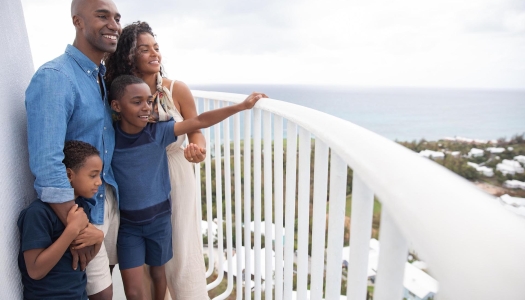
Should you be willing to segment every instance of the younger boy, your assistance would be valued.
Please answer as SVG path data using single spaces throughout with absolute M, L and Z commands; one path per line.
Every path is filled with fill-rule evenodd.
M 149 264 L 155 292 L 155 299 L 164 299 L 166 290 L 165 263 L 172 257 L 170 185 L 167 157 L 165 147 L 176 141 L 177 136 L 213 125 L 240 111 L 252 108 L 258 100 L 267 96 L 260 93 L 253 93 L 242 103 L 203 113 L 197 117 L 178 122 L 173 121 L 154 123 L 148 123 L 152 107 L 153 97 L 149 87 L 141 78 L 124 74 L 113 81 L 110 90 L 111 107 L 119 116 L 119 120 L 115 124 L 115 150 L 112 161 L 112 166 L 119 189 L 119 205 L 121 221 L 117 241 L 117 249 L 126 298 L 130 300 L 144 298 L 145 292 L 143 286 L 143 263 Z
M 65 145 L 63 162 L 66 167 L 67 175 L 73 189 L 76 204 L 68 211 L 66 227 L 48 204 L 37 199 L 21 212 L 18 221 L 21 242 L 18 260 L 19 268 L 22 274 L 22 281 L 24 288 L 24 299 L 88 299 L 85 288 L 87 282 L 85 270 L 72 269 L 72 255 L 68 247 L 72 244 L 78 249 L 86 246 L 95 245 L 96 254 L 99 250 L 105 235 L 88 222 L 89 207 L 88 203 L 95 194 L 102 183 L 100 176 L 102 165 L 98 150 L 90 144 L 79 141 L 67 141 Z

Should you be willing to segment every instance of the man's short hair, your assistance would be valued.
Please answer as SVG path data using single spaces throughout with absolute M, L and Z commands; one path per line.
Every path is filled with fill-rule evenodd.
M 64 157 L 63 162 L 66 167 L 76 171 L 83 166 L 87 158 L 94 155 L 99 156 L 100 154 L 98 150 L 95 147 L 88 143 L 76 140 L 73 140 L 65 142 L 63 153 L 64 151 Z
M 122 97 L 127 86 L 134 84 L 146 83 L 142 80 L 142 79 L 133 75 L 122 75 L 118 77 L 111 83 L 111 85 L 109 95 L 109 101 L 116 100 L 120 100 Z

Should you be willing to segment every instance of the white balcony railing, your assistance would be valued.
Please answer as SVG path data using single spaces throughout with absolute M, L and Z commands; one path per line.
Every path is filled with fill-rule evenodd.
M 214 144 L 215 187 L 212 187 L 212 162 L 209 154 L 203 166 L 195 167 L 199 183 L 201 167 L 206 174 L 205 190 L 209 240 L 212 235 L 211 223 L 214 218 L 219 225 L 225 223 L 226 232 L 218 225 L 218 251 L 217 262 L 210 246 L 208 277 L 216 270 L 219 277 L 207 286 L 211 290 L 227 279 L 226 291 L 214 299 L 226 299 L 236 286 L 237 299 L 261 299 L 262 292 L 266 299 L 292 299 L 294 264 L 296 264 L 296 287 L 297 299 L 326 299 L 340 299 L 342 271 L 341 262 L 343 243 L 347 177 L 347 166 L 353 170 L 353 185 L 349 267 L 347 278 L 347 299 L 365 299 L 367 287 L 367 269 L 374 196 L 382 203 L 380 240 L 381 245 L 374 296 L 375 300 L 402 298 L 404 267 L 409 249 L 413 249 L 428 265 L 432 276 L 440 282 L 436 299 L 525 299 L 525 220 L 503 209 L 494 198 L 478 190 L 470 183 L 440 166 L 389 140 L 351 123 L 312 109 L 272 99 L 263 99 L 250 111 L 239 114 L 205 131 L 209 153 Z M 198 91 L 192 91 L 195 97 L 204 101 L 204 109 L 240 102 L 246 95 Z M 315 141 L 314 153 L 313 182 L 310 177 L 311 145 L 312 137 Z M 283 135 L 286 131 L 286 164 L 283 163 Z M 233 126 L 233 157 L 230 153 L 230 126 Z M 275 222 L 274 236 L 287 238 L 275 238 L 272 251 L 272 222 Z M 254 237 L 252 242 L 251 221 L 253 204 Z M 327 208 L 328 212 L 328 237 L 325 237 Z M 313 187 L 313 202 L 309 201 L 311 183 Z M 235 229 L 236 243 L 232 243 L 233 225 Z M 219 201 L 212 202 L 212 190 Z M 263 212 L 265 228 L 260 227 Z M 261 249 L 263 229 L 265 248 Z M 226 249 L 221 244 L 225 233 Z M 216 206 L 216 215 L 212 214 L 212 206 Z M 297 245 L 296 257 L 294 253 L 294 241 Z M 309 256 L 309 238 L 312 243 Z M 241 138 L 241 126 L 245 134 Z M 309 230 L 310 217 L 313 225 Z

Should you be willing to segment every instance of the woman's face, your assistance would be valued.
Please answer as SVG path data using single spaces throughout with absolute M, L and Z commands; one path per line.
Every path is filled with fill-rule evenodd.
M 137 48 L 135 58 L 135 62 L 138 73 L 145 74 L 155 74 L 160 72 L 161 64 L 161 59 L 162 57 L 159 50 L 159 47 L 155 39 L 151 34 L 147 33 L 143 33 L 138 36 L 137 41 Z

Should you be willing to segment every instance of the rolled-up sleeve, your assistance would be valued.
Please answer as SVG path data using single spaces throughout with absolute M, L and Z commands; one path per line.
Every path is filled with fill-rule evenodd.
M 27 114 L 28 144 L 31 171 L 35 177 L 34 186 L 39 198 L 44 202 L 53 203 L 63 203 L 74 199 L 74 193 L 67 178 L 66 169 L 62 162 L 64 157 L 63 150 L 69 120 L 73 111 L 75 94 L 71 80 L 64 74 L 54 69 L 39 69 L 33 77 L 26 91 L 26 97 L 25 101 Z

